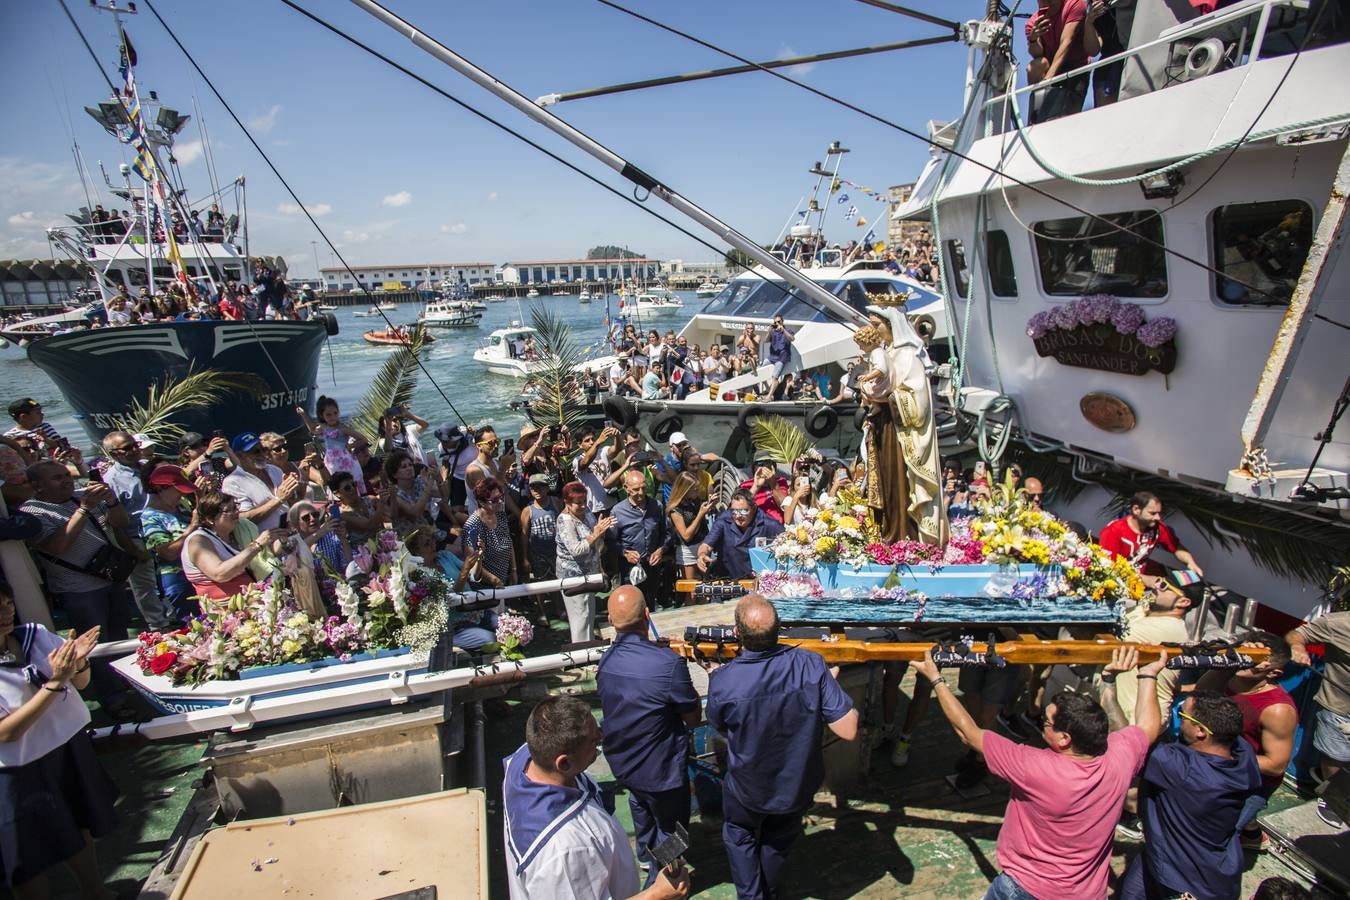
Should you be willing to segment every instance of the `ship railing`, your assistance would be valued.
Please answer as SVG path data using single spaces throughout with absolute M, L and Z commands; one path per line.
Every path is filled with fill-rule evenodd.
M 1198 44 L 1202 36 L 1222 29 L 1231 34 L 1230 25 L 1247 18 L 1258 17 L 1257 25 L 1251 30 L 1249 47 L 1247 34 L 1241 34 L 1232 68 L 1240 68 L 1260 59 L 1273 11 L 1279 8 L 1307 11 L 1311 0 L 1245 0 L 1236 4 L 1179 24 L 1163 31 L 1158 38 L 1034 84 L 1028 84 L 1010 93 L 1014 101 L 1103 68 L 1130 59 L 1137 59 L 1150 50 L 1184 44 Z M 1149 93 L 1186 81 L 1184 75 L 1169 76 L 1166 70 L 1176 65 L 1174 60 L 1160 72 L 1149 72 L 1162 77 L 1152 79 L 1157 85 Z M 993 110 L 1002 105 L 1009 95 L 1000 91 L 984 102 L 985 110 Z M 1140 60 L 1139 65 L 1147 72 L 1148 68 Z

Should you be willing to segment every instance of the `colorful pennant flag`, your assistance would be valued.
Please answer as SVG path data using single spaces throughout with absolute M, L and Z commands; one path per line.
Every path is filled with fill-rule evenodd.
M 849 221 L 855 218 L 858 214 L 858 210 L 856 206 L 850 206 L 848 210 L 845 212 L 843 217 L 845 221 Z

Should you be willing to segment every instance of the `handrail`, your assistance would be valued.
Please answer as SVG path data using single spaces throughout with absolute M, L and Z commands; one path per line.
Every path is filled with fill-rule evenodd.
M 1252 0 L 1248 4 L 1226 7 L 1176 26 L 1163 32 L 1158 38 L 1045 80 L 1019 88 L 1012 92 L 1013 97 L 1032 93 L 1064 82 L 1107 65 L 1133 57 L 1155 47 L 1174 44 L 1183 39 L 1202 33 L 1229 22 L 1259 14 L 1263 17 L 1262 27 L 1253 36 L 1253 47 L 1260 47 L 1264 42 L 1265 23 L 1272 8 L 1281 7 L 1308 8 L 1308 0 Z M 983 102 L 986 110 L 1003 103 L 1007 95 L 1000 93 Z

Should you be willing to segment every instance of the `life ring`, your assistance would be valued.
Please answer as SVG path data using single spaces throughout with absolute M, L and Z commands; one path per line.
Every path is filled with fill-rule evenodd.
M 937 327 L 935 319 L 930 315 L 925 313 L 917 316 L 911 321 L 916 333 L 926 345 L 931 342 L 937 331 Z
M 864 424 L 867 414 L 867 405 L 860 403 L 855 412 L 853 418 L 855 429 L 860 432 L 863 430 Z
M 806 431 L 813 437 L 824 438 L 834 433 L 838 424 L 838 412 L 833 406 L 822 404 L 808 413 L 805 422 Z
M 339 324 L 336 316 L 331 313 L 320 314 L 328 336 L 335 336 L 339 334 Z
M 674 410 L 666 409 L 657 415 L 648 428 L 648 433 L 653 441 L 659 443 L 666 443 L 674 433 L 683 429 L 682 419 Z
M 634 426 L 638 420 L 638 414 L 632 403 L 625 398 L 617 396 L 611 396 L 606 398 L 602 406 L 605 416 L 622 428 L 626 428 Z
M 763 404 L 755 403 L 751 403 L 744 406 L 739 412 L 737 418 L 738 426 L 749 431 L 751 427 L 750 422 L 753 417 L 766 413 L 766 408 Z

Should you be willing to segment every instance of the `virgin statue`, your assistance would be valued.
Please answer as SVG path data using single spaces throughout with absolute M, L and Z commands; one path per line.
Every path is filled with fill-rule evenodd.
M 868 306 L 869 324 L 856 332 L 855 341 L 868 356 L 872 368 L 858 380 L 862 399 L 867 405 L 863 444 L 867 465 L 865 497 L 880 525 L 882 539 L 888 543 L 904 540 L 917 540 L 942 547 L 948 539 L 948 525 L 939 482 L 941 469 L 924 346 L 905 314 L 903 306 Z

